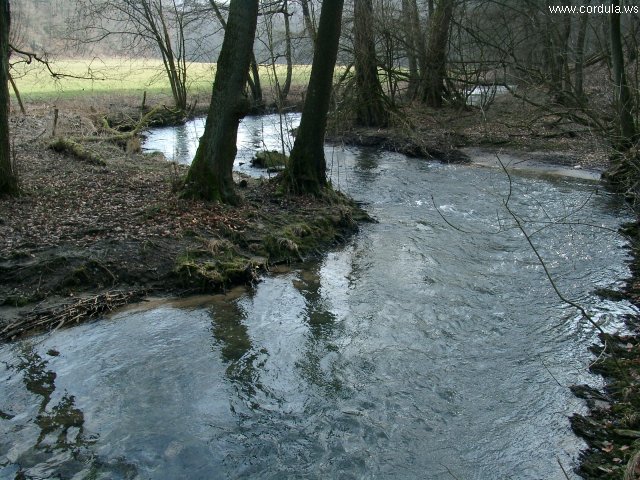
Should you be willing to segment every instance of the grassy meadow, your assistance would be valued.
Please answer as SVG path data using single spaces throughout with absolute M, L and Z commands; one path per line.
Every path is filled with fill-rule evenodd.
M 30 65 L 17 64 L 11 72 L 24 101 L 65 99 L 88 95 L 116 94 L 141 95 L 145 90 L 150 94 L 172 95 L 161 59 L 124 59 L 112 58 L 110 59 L 86 59 L 58 60 L 52 63 L 52 70 L 57 73 L 70 76 L 54 79 L 43 65 L 34 63 Z M 187 84 L 190 96 L 210 93 L 216 66 L 210 63 L 190 63 L 187 68 Z M 294 69 L 292 82 L 294 86 L 307 84 L 311 66 L 296 65 Z M 263 89 L 268 89 L 276 83 L 273 67 L 262 64 L 259 71 Z M 285 65 L 276 65 L 276 74 L 281 84 L 284 80 L 286 71 Z

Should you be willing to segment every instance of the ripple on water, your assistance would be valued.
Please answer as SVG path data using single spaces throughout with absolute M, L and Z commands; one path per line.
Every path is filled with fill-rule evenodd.
M 0 476 L 12 478 L 20 467 L 28 477 L 165 478 L 505 478 L 564 478 L 556 458 L 570 471 L 582 444 L 570 431 L 567 417 L 584 407 L 566 388 L 571 384 L 597 381 L 585 371 L 590 359 L 586 346 L 595 339 L 593 328 L 554 295 L 541 266 L 502 207 L 506 185 L 504 177 L 490 170 L 429 164 L 399 156 L 352 150 L 330 152 L 342 175 L 333 185 L 365 202 L 380 223 L 365 225 L 350 244 L 286 274 L 267 276 L 252 290 L 181 305 L 156 305 L 152 309 L 123 312 L 110 319 L 0 348 L 0 412 Z M 627 273 L 625 244 L 600 226 L 615 230 L 625 217 L 609 199 L 594 195 L 592 183 L 514 176 L 511 206 L 521 217 L 564 294 L 584 303 L 605 328 L 619 328 L 616 318 L 632 307 L 594 297 L 594 287 L 614 288 Z M 566 223 L 549 227 L 549 217 Z

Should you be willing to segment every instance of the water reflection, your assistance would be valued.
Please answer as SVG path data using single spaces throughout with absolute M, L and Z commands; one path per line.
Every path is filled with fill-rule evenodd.
M 246 316 L 244 310 L 238 306 L 236 299 L 218 302 L 212 310 L 212 333 L 215 340 L 215 350 L 219 349 L 223 361 L 227 364 L 226 375 L 236 387 L 239 395 L 242 399 L 248 401 L 252 409 L 257 409 L 260 405 L 254 398 L 256 394 L 256 388 L 260 388 L 259 377 L 255 364 L 260 355 L 255 352 L 245 324 Z
M 292 130 L 299 125 L 300 113 L 288 113 L 283 115 L 278 114 L 257 116 L 248 116 L 243 118 L 238 126 L 237 141 L 237 153 L 234 165 L 235 170 L 251 175 L 257 176 L 264 175 L 263 171 L 250 167 L 250 161 L 257 150 L 273 150 L 289 152 L 293 144 Z M 183 125 L 163 128 L 155 128 L 145 134 L 145 139 L 142 146 L 145 151 L 159 151 L 168 159 L 183 164 L 190 164 L 195 155 L 200 138 L 204 131 L 205 117 L 200 117 L 192 120 Z
M 380 173 L 378 170 L 380 153 L 371 149 L 361 149 L 355 156 L 355 165 L 354 172 L 356 176 L 364 181 L 374 181 Z
M 352 154 L 348 150 L 339 158 L 345 187 L 367 206 L 380 223 L 364 225 L 354 242 L 296 270 L 265 277 L 252 291 L 217 297 L 195 304 L 156 305 L 148 310 L 123 312 L 110 320 L 57 332 L 33 349 L 26 344 L 0 345 L 0 478 L 14 478 L 19 466 L 32 478 L 286 478 L 517 478 L 522 479 L 563 478 L 557 458 L 569 469 L 582 445 L 570 431 L 567 417 L 582 407 L 564 384 L 590 382 L 586 367 L 592 359 L 584 347 L 595 339 L 592 327 L 579 324 L 574 311 L 558 302 L 533 255 L 517 231 L 504 228 L 499 235 L 464 234 L 447 226 L 433 208 L 431 196 L 453 224 L 475 232 L 497 231 L 500 225 L 495 209 L 503 203 L 504 176 L 484 169 L 421 163 L 398 155 Z M 561 288 L 599 314 L 617 317 L 626 308 L 590 296 L 592 286 L 614 287 L 627 271 L 623 243 L 601 229 L 555 227 L 538 230 L 535 238 Z M 550 218 L 566 219 L 567 211 L 582 212 L 574 221 L 616 228 L 624 217 L 609 208 L 588 183 L 539 181 L 536 177 L 514 177 L 513 207 L 534 229 Z M 94 442 L 80 457 L 67 453 L 79 450 L 82 438 Z
M 342 382 L 331 365 L 338 355 L 338 347 L 332 342 L 339 318 L 331 309 L 331 302 L 323 288 L 323 281 L 321 269 L 321 264 L 316 264 L 312 269 L 301 272 L 299 277 L 291 283 L 304 299 L 305 303 L 303 317 L 309 329 L 304 347 L 304 354 L 301 355 L 297 365 L 301 372 L 302 376 L 309 384 L 321 387 L 327 395 L 333 396 L 342 390 Z
M 76 405 L 75 397 L 68 392 L 56 392 L 56 372 L 48 367 L 49 363 L 30 343 L 25 343 L 20 346 L 16 364 L 7 366 L 21 379 L 26 391 L 34 399 L 30 404 L 38 407 L 34 408 L 15 402 L 16 392 L 8 404 L 2 406 L 6 411 L 1 415 L 2 427 L 7 431 L 28 432 L 27 438 L 20 442 L 16 442 L 6 454 L 10 462 L 0 466 L 0 474 L 13 472 L 16 478 L 51 478 L 60 476 L 66 478 L 86 469 L 93 456 L 88 449 L 98 440 L 96 436 L 86 435 L 84 426 L 85 422 L 84 413 Z M 55 454 L 58 460 L 52 463 L 44 460 Z M 58 356 L 58 352 L 50 349 L 47 354 L 52 357 Z

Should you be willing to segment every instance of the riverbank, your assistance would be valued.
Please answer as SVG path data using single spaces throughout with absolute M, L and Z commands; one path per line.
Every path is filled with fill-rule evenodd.
M 367 216 L 357 205 L 339 193 L 321 198 L 281 196 L 274 182 L 237 178 L 243 201 L 239 208 L 180 199 L 173 190 L 187 167 L 169 163 L 160 155 L 139 153 L 126 144 L 93 141 L 84 145 L 91 154 L 88 158 L 52 150 L 50 117 L 36 112 L 25 116 L 13 115 L 11 125 L 17 164 L 23 194 L 17 198 L 0 200 L 0 339 L 11 340 L 34 331 L 42 331 L 84 321 L 152 293 L 177 295 L 221 291 L 238 284 L 256 281 L 258 273 L 277 263 L 296 261 L 318 253 L 346 239 Z M 56 130 L 59 137 L 99 134 L 96 118 L 60 109 Z
M 631 480 L 640 478 L 640 319 L 637 315 L 624 318 L 627 332 L 600 336 L 601 343 L 590 347 L 595 359 L 589 369 L 594 373 L 602 376 L 606 383 L 600 391 L 584 385 L 574 386 L 572 389 L 577 396 L 585 400 L 589 409 L 588 415 L 575 414 L 571 418 L 572 429 L 587 442 L 588 447 L 581 455 L 578 472 L 584 479 L 620 479 Z M 624 232 L 630 240 L 630 250 L 633 257 L 631 267 L 632 275 L 622 292 L 607 292 L 614 300 L 627 300 L 640 307 L 640 247 L 639 224 L 635 223 L 627 226 Z

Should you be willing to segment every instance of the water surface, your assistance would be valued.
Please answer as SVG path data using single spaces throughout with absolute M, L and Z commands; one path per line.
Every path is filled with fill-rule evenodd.
M 511 185 L 500 170 L 430 163 L 394 154 L 327 148 L 334 186 L 361 200 L 379 223 L 365 225 L 351 242 L 320 259 L 265 278 L 251 290 L 119 313 L 107 320 L 0 347 L 0 478 L 13 478 L 19 469 L 28 478 L 215 478 L 564 479 L 558 461 L 571 473 L 583 443 L 571 433 L 568 416 L 585 408 L 568 390 L 569 384 L 599 381 L 586 372 L 591 358 L 586 347 L 597 338 L 592 327 L 555 296 L 535 256 L 503 206 Z M 585 306 L 606 329 L 619 329 L 618 316 L 632 307 L 599 299 L 592 293 L 596 287 L 616 287 L 628 273 L 625 244 L 614 231 L 627 217 L 615 198 L 598 192 L 594 183 L 583 180 L 514 175 L 510 205 L 528 230 L 563 294 Z

